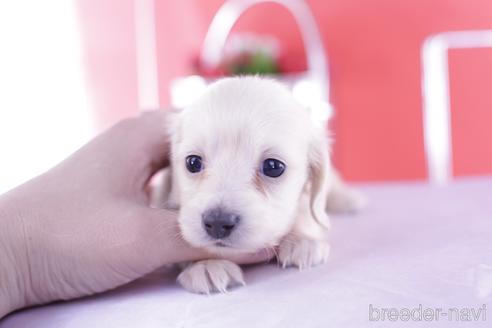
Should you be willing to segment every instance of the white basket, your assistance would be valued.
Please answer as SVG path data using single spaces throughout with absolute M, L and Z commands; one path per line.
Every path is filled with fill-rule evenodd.
M 270 2 L 280 4 L 291 12 L 300 30 L 306 52 L 307 62 L 307 71 L 295 74 L 289 74 L 271 75 L 271 77 L 279 80 L 291 89 L 295 98 L 303 105 L 311 109 L 312 116 L 315 121 L 324 123 L 331 117 L 333 111 L 329 101 L 329 86 L 327 57 L 324 50 L 320 34 L 309 6 L 302 0 L 227 0 L 219 9 L 213 19 L 206 36 L 200 58 L 202 67 L 209 68 L 215 67 L 219 64 L 226 41 L 234 25 L 242 14 L 253 5 Z M 214 80 L 194 75 L 176 79 L 171 84 L 171 102 L 173 106 L 184 107 L 188 105 L 203 93 L 207 85 Z

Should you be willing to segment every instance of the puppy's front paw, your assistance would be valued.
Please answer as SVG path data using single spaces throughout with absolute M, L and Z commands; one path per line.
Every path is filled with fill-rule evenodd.
M 212 292 L 226 292 L 228 287 L 231 287 L 245 284 L 241 268 L 236 264 L 230 261 L 224 260 L 203 260 L 191 264 L 179 274 L 177 280 L 184 288 L 191 292 L 205 294 L 209 294 Z
M 321 264 L 327 261 L 330 249 L 329 245 L 326 241 L 310 239 L 303 237 L 294 237 L 292 238 L 287 238 L 282 241 L 279 246 L 279 260 L 283 268 L 290 266 L 295 266 L 301 269 L 307 268 Z

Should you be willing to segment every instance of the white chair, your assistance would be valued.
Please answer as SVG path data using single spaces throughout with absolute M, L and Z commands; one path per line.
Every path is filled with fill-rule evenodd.
M 313 119 L 323 124 L 332 114 L 332 108 L 329 101 L 329 80 L 327 56 L 324 50 L 321 37 L 317 24 L 307 3 L 302 0 L 227 0 L 218 10 L 211 23 L 204 42 L 200 57 L 201 64 L 207 68 L 212 68 L 217 66 L 222 58 L 222 54 L 227 38 L 238 19 L 252 6 L 263 3 L 276 3 L 287 9 L 293 16 L 300 30 L 307 57 L 307 71 L 300 74 L 284 74 L 274 77 L 279 79 L 291 88 L 294 95 L 300 103 L 310 108 L 312 112 Z M 200 76 L 190 76 L 175 80 L 171 87 L 171 100 L 172 104 L 179 107 L 186 106 L 202 92 L 210 81 Z
M 423 99 L 424 139 L 427 162 L 428 177 L 432 183 L 441 184 L 445 183 L 451 179 L 453 170 L 452 159 L 452 141 L 451 135 L 449 82 L 448 49 L 460 49 L 492 47 L 492 30 L 476 30 L 474 31 L 467 31 L 445 32 L 428 37 L 424 43 L 421 51 L 422 69 L 422 87 Z

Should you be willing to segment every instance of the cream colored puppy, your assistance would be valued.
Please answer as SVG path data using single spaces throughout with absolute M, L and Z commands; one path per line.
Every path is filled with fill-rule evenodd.
M 274 251 L 283 267 L 294 266 L 305 268 L 320 264 L 327 260 L 330 248 L 326 240 L 327 230 L 330 226 L 326 210 L 332 208 L 338 211 L 352 211 L 361 205 L 361 198 L 351 190 L 344 186 L 332 170 L 329 158 L 329 144 L 326 139 L 324 127 L 317 127 L 311 120 L 309 111 L 298 104 L 284 86 L 271 80 L 254 77 L 225 78 L 215 83 L 193 104 L 176 115 L 172 128 L 172 148 L 169 193 L 158 191 L 160 199 L 157 203 L 180 209 L 179 224 L 183 238 L 193 246 L 203 248 L 213 254 L 215 258 L 189 264 L 179 275 L 178 280 L 187 290 L 200 293 L 221 292 L 234 285 L 244 284 L 242 272 L 238 265 L 230 261 L 217 258 L 267 249 Z

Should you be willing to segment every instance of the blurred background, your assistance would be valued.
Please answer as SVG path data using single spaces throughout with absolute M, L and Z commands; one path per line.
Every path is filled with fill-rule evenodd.
M 305 7 L 298 4 L 301 0 L 288 0 L 291 10 L 274 2 L 256 4 L 244 12 L 235 24 L 223 48 L 213 50 L 221 57 L 206 63 L 202 50 L 207 31 L 225 0 L 55 0 L 45 1 L 23 0 L 2 0 L 0 7 L 0 193 L 50 168 L 96 134 L 122 118 L 137 114 L 141 110 L 178 105 L 200 91 L 208 81 L 223 75 L 256 73 L 271 74 L 292 80 L 301 98 L 329 100 L 330 106 L 319 107 L 332 115 L 328 125 L 335 140 L 333 155 L 335 164 L 349 181 L 428 180 L 428 148 L 424 120 L 430 105 L 436 104 L 437 135 L 442 134 L 439 122 L 448 118 L 438 111 L 445 107 L 450 111 L 449 126 L 451 177 L 492 174 L 492 36 L 492 2 L 488 0 L 371 0 L 302 0 L 312 15 L 316 30 L 301 28 L 295 22 Z M 303 84 L 299 74 L 309 68 L 309 59 L 327 64 L 313 73 L 323 83 Z M 319 33 L 320 51 L 306 51 L 305 40 Z M 228 34 L 227 15 L 218 23 L 217 34 Z M 425 43 L 429 46 L 429 69 L 425 72 Z M 448 34 L 460 31 L 480 31 L 484 34 Z M 447 146 L 437 136 L 437 150 Z M 425 82 L 432 81 L 425 97 Z M 446 79 L 434 80 L 444 72 Z M 194 76 L 186 81 L 178 78 Z

